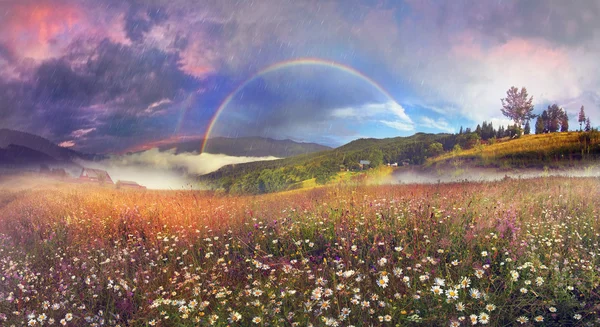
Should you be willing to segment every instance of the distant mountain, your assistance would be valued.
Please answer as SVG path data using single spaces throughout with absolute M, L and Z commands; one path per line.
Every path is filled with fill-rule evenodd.
M 22 146 L 11 144 L 4 148 L 0 147 L 0 165 L 8 165 L 18 167 L 38 166 L 42 164 L 50 165 L 59 163 L 60 161 L 44 153 Z
M 312 143 L 303 143 L 290 140 L 277 140 L 268 138 L 254 137 L 232 138 L 224 138 L 220 137 L 209 140 L 205 149 L 206 153 L 220 153 L 232 156 L 245 156 L 262 157 L 266 156 L 285 157 L 289 157 L 298 155 L 330 150 L 331 148 L 323 145 Z
M 80 153 L 71 149 L 61 147 L 50 141 L 40 136 L 24 132 L 7 129 L 0 129 L 0 165 L 6 165 L 18 167 L 25 167 L 38 166 L 42 164 L 50 165 L 73 166 L 78 166 L 73 161 L 78 159 L 89 160 L 94 159 L 94 155 Z
M 74 159 L 89 159 L 90 155 L 80 153 L 71 149 L 61 147 L 54 143 L 40 136 L 24 132 L 7 129 L 0 129 L 0 148 L 6 148 L 10 145 L 25 147 L 42 153 L 58 161 L 70 161 Z
M 228 138 L 219 137 L 210 139 L 205 149 L 205 153 L 222 154 L 233 156 L 264 157 L 268 156 L 281 157 L 289 157 L 299 155 L 329 150 L 332 148 L 314 143 L 304 143 L 287 140 L 277 140 L 268 138 L 256 137 Z M 175 141 L 157 146 L 162 151 L 175 149 L 176 153 L 197 152 L 201 149 L 203 140 L 201 139 Z

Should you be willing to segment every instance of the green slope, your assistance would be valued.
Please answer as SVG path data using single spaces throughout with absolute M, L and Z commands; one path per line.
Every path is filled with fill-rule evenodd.
M 423 164 L 427 158 L 427 147 L 434 142 L 440 142 L 446 151 L 451 149 L 456 140 L 456 136 L 449 134 L 432 134 L 418 133 L 412 136 L 381 139 L 359 139 L 335 149 L 296 156 L 278 160 L 253 162 L 223 167 L 217 171 L 200 177 L 201 181 L 214 187 L 237 193 L 265 193 L 286 190 L 303 181 L 314 179 L 317 184 L 322 184 L 332 179 L 341 170 L 359 170 L 359 160 L 370 160 L 373 167 L 381 166 L 389 162 L 397 162 L 406 161 L 414 165 Z
M 600 133 L 594 131 L 590 132 L 569 132 L 529 135 L 525 135 L 520 138 L 491 144 L 483 144 L 459 151 L 451 151 L 434 158 L 428 160 L 427 166 L 437 166 L 449 164 L 458 161 L 468 162 L 476 166 L 499 167 L 541 167 L 547 165 L 561 165 L 578 162 L 582 160 L 597 160 L 600 156 Z

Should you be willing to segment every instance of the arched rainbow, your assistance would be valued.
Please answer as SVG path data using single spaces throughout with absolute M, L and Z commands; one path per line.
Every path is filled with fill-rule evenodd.
M 297 66 L 312 65 L 328 67 L 340 70 L 352 75 L 358 77 L 367 82 L 390 99 L 390 100 L 395 101 L 388 91 L 375 81 L 363 73 L 352 67 L 334 61 L 317 58 L 299 58 L 295 59 L 279 62 L 266 67 L 259 71 L 243 82 L 228 95 L 218 107 L 210 122 L 205 134 L 201 149 L 201 153 L 204 152 L 207 142 L 214 127 L 221 114 L 228 105 L 237 94 L 241 90 L 260 76 L 285 68 Z
M 184 122 L 185 122 L 186 116 L 188 112 L 193 106 L 196 96 L 200 91 L 201 90 L 197 90 L 195 91 L 190 93 L 180 104 L 181 108 L 180 110 L 180 114 L 176 123 L 175 129 L 174 132 L 175 135 L 179 135 L 179 133 Z

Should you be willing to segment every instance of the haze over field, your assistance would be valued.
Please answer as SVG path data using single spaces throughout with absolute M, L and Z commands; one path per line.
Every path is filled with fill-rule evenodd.
M 530 179 L 542 177 L 560 176 L 565 177 L 600 177 L 600 166 L 596 165 L 587 167 L 558 169 L 551 170 L 537 169 L 512 169 L 508 171 L 504 171 L 494 168 L 479 168 L 469 167 L 465 169 L 434 170 L 425 172 L 417 169 L 398 170 L 386 178 L 382 179 L 379 183 L 384 184 L 426 184 L 447 183 L 470 182 L 488 182 L 499 181 L 507 178 L 518 179 Z
M 116 180 L 132 180 L 152 189 L 190 189 L 205 188 L 195 180 L 194 176 L 212 172 L 226 165 L 257 161 L 279 159 L 275 157 L 244 157 L 205 153 L 200 154 L 194 153 L 184 153 L 176 154 L 174 150 L 166 151 L 160 151 L 156 148 L 142 152 L 130 154 L 114 155 L 104 160 L 98 162 L 80 161 L 81 166 L 103 169 L 109 172 L 112 178 Z

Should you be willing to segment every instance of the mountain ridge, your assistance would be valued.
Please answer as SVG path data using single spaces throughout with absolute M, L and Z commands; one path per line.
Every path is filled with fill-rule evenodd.
M 74 150 L 62 147 L 51 141 L 41 136 L 26 132 L 4 128 L 0 129 L 0 149 L 2 148 L 6 149 L 11 145 L 23 147 L 42 153 L 58 161 L 71 161 L 77 159 L 89 159 L 95 155 L 84 154 Z
M 204 153 L 221 154 L 232 156 L 261 157 L 272 156 L 282 158 L 304 154 L 329 150 L 333 148 L 319 144 L 308 142 L 300 142 L 288 139 L 280 140 L 271 138 L 259 137 L 244 137 L 234 138 L 218 137 L 209 139 L 204 148 Z M 152 143 L 136 151 L 129 151 L 126 153 L 139 153 L 156 147 L 160 151 L 168 151 L 174 149 L 176 154 L 185 153 L 197 153 L 201 150 L 204 143 L 204 139 L 200 137 L 194 138 L 186 137 L 176 138 L 164 140 Z

